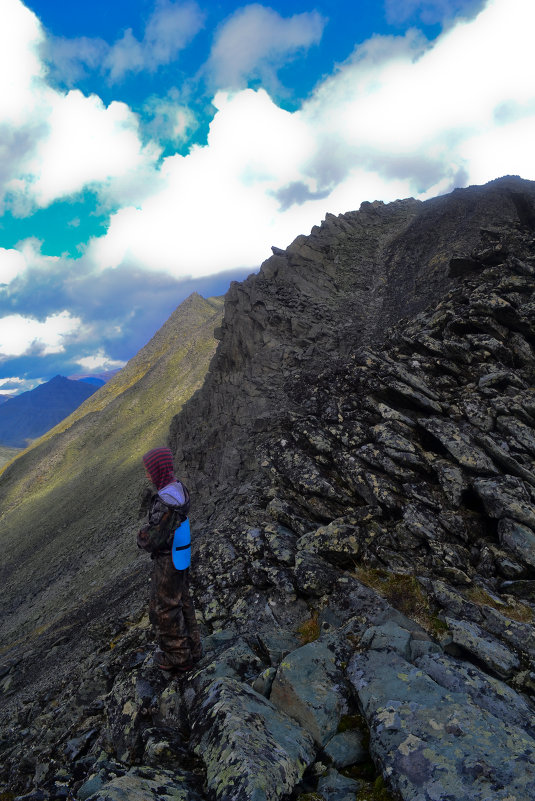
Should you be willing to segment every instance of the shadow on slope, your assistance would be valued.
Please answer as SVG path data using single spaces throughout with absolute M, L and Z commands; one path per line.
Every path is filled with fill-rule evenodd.
M 11 641 L 33 630 L 42 630 L 116 577 L 138 557 L 132 540 L 145 481 L 140 465 L 141 454 L 151 447 L 165 442 L 171 417 L 202 384 L 217 343 L 212 335 L 221 318 L 222 299 L 205 300 L 195 293 L 182 303 L 151 341 L 110 381 L 67 418 L 4 469 L 0 481 L 0 541 L 2 545 L 2 639 L 5 651 Z

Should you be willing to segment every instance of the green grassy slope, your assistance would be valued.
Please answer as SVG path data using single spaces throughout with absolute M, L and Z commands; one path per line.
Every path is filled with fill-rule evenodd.
M 12 461 L 18 455 L 22 452 L 22 449 L 5 446 L 0 446 L 0 469 Z
M 74 596 L 77 602 L 102 587 L 138 558 L 134 540 L 141 497 L 147 484 L 140 458 L 148 448 L 166 443 L 170 420 L 203 382 L 217 343 L 212 334 L 221 321 L 223 299 L 206 300 L 195 294 L 182 303 L 151 341 L 108 383 L 81 405 L 78 409 L 19 456 L 0 474 L 0 545 L 3 555 L 0 577 L 0 599 L 5 613 L 0 626 L 4 646 L 14 634 L 45 627 L 68 610 Z

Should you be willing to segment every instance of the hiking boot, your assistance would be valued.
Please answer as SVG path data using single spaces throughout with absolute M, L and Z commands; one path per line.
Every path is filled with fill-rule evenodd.
M 166 672 L 171 673 L 175 672 L 180 673 L 186 672 L 192 669 L 193 665 L 192 663 L 179 664 L 171 662 L 165 652 L 158 650 L 154 656 L 154 662 L 159 669 Z

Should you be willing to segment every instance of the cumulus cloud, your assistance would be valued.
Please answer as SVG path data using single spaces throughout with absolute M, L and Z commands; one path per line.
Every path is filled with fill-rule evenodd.
M 121 360 L 111 359 L 101 347 L 97 352 L 89 356 L 80 358 L 77 359 L 77 363 L 83 368 L 91 372 L 99 370 L 111 370 L 123 367 L 126 363 Z
M 28 113 L 27 104 L 35 88 L 43 77 L 44 69 L 37 52 L 38 47 L 42 40 L 42 32 L 40 24 L 35 15 L 18 0 L 3 0 L 0 9 L 0 124 L 20 125 L 26 122 Z
M 91 242 L 86 256 L 98 270 L 129 264 L 141 269 L 165 271 L 176 277 L 207 275 L 234 267 L 255 267 L 268 256 L 270 244 L 287 245 L 298 233 L 307 232 L 327 211 L 338 213 L 356 207 L 365 199 L 389 200 L 413 195 L 421 198 L 514 171 L 535 179 L 531 145 L 535 107 L 535 89 L 532 82 L 530 38 L 535 22 L 535 6 L 528 0 L 489 0 L 484 10 L 474 20 L 463 19 L 431 43 L 414 30 L 401 37 L 375 37 L 357 48 L 350 58 L 317 87 L 311 98 L 292 114 L 281 109 L 263 89 L 218 93 L 214 101 L 216 108 L 205 147 L 195 146 L 187 156 L 171 156 L 161 163 L 159 188 L 141 204 L 125 206 L 112 216 L 107 234 Z M 496 41 L 500 42 L 500 59 L 496 57 Z
M 249 78 L 261 78 L 264 86 L 276 86 L 276 70 L 293 59 L 299 53 L 305 51 L 320 41 L 326 21 L 318 12 L 306 12 L 284 18 L 272 9 L 256 3 L 239 9 L 222 25 L 215 38 L 209 60 L 206 68 L 212 85 L 223 89 L 236 89 L 247 85 Z
M 9 283 L 26 269 L 26 261 L 22 253 L 15 249 L 10 249 L 0 248 L 0 285 Z
M 37 52 L 43 37 L 40 24 L 34 14 L 17 0 L 6 0 L 0 6 L 0 213 L 3 209 L 3 203 L 8 184 L 17 178 L 24 169 L 25 161 L 34 144 L 47 128 L 37 109 L 39 103 L 37 99 L 45 91 L 44 69 Z
M 535 150 L 533 146 L 535 139 L 535 107 L 531 116 L 485 131 L 480 132 L 463 142 L 460 148 L 463 158 L 470 167 L 470 179 L 475 183 L 484 183 L 499 175 L 510 174 L 518 174 L 535 180 Z
M 430 45 L 411 32 L 396 39 L 376 37 L 357 49 L 351 58 L 338 71 L 318 88 L 314 96 L 304 107 L 302 113 L 328 143 L 327 152 L 333 151 L 332 143 L 338 140 L 347 168 L 356 161 L 372 170 L 399 178 L 410 177 L 418 193 L 430 190 L 429 176 L 434 175 L 438 182 L 448 175 L 456 175 L 462 169 L 471 178 L 471 163 L 464 155 L 463 142 L 501 127 L 497 112 L 506 103 L 514 103 L 519 117 L 531 116 L 535 92 L 531 78 L 529 34 L 535 21 L 535 7 L 527 0 L 491 0 L 475 20 L 459 22 Z M 320 151 L 323 161 L 313 167 L 321 169 L 333 162 Z M 500 42 L 500 55 L 497 59 L 496 42 Z M 508 159 L 505 151 L 502 166 L 506 166 Z
M 160 152 L 153 144 L 143 148 L 140 142 L 137 119 L 124 103 L 112 102 L 107 108 L 95 94 L 87 97 L 77 90 L 73 90 L 64 95 L 58 93 L 51 97 L 48 117 L 49 133 L 37 143 L 32 160 L 28 164 L 30 177 L 25 187 L 25 192 L 30 192 L 40 206 L 47 206 L 55 199 L 75 194 L 85 187 L 111 183 L 143 168 L 146 161 L 152 163 Z
M 149 120 L 144 126 L 146 131 L 157 141 L 168 141 L 176 143 L 185 142 L 198 127 L 198 122 L 192 110 L 183 102 L 179 92 L 176 88 L 172 88 L 165 97 L 153 96 L 147 99 L 143 107 L 144 114 L 148 116 Z
M 77 91 L 62 92 L 52 88 L 47 82 L 45 69 L 39 55 L 44 36 L 39 20 L 18 0 L 5 0 L 0 7 L 0 212 L 6 206 L 19 216 L 26 216 L 37 206 L 46 206 L 56 199 L 73 195 L 88 187 L 101 190 L 106 198 L 112 196 L 116 202 L 131 202 L 144 187 L 148 173 L 152 171 L 161 151 L 154 144 L 142 145 L 138 117 L 124 103 L 112 102 L 107 108 L 95 94 L 88 97 Z
M 88 255 L 95 265 L 106 268 L 128 263 L 154 270 L 165 270 L 175 276 L 200 276 L 234 268 L 255 267 L 265 255 L 273 236 L 277 236 L 276 224 L 280 205 L 274 194 L 277 189 L 300 178 L 303 162 L 314 153 L 314 137 L 300 119 L 276 106 L 265 91 L 246 90 L 235 95 L 219 92 L 214 101 L 218 109 L 210 127 L 207 146 L 194 148 L 186 157 L 173 156 L 164 160 L 161 170 L 161 189 L 139 207 L 123 208 L 111 218 L 107 235 L 90 243 Z
M 39 286 L 40 279 L 36 280 L 36 276 L 45 276 L 48 282 L 50 276 L 57 272 L 63 273 L 65 264 L 59 257 L 43 255 L 41 251 L 41 242 L 33 236 L 21 242 L 14 248 L 8 249 L 0 248 L 0 312 L 8 297 L 10 303 L 16 302 L 16 298 L 24 286 L 30 295 L 33 286 Z M 1 281 L 2 275 L 6 279 Z
M 76 332 L 81 323 L 80 319 L 72 316 L 69 311 L 63 311 L 48 317 L 43 321 L 17 314 L 8 315 L 0 319 L 0 358 L 19 356 L 31 350 L 36 350 L 44 355 L 63 352 L 65 348 L 65 340 Z
M 174 62 L 203 26 L 205 17 L 196 2 L 174 2 L 170 0 L 157 0 L 154 9 L 148 18 L 142 38 L 138 39 L 131 28 L 127 28 L 117 40 L 111 44 L 99 38 L 80 37 L 71 39 L 60 37 L 50 37 L 45 46 L 46 59 L 51 66 L 54 77 L 58 82 L 71 86 L 90 72 L 96 71 L 106 76 L 111 85 L 121 81 L 127 76 L 145 71 L 154 73 L 161 67 Z
M 14 377 L 10 377 L 0 378 L 0 394 L 3 396 L 11 396 L 19 393 L 29 388 L 26 381 L 16 376 Z
M 471 16 L 481 9 L 484 4 L 484 0 L 386 0 L 385 7 L 387 20 L 392 24 L 399 24 L 418 16 L 426 24 L 431 25 L 448 21 L 459 15 Z

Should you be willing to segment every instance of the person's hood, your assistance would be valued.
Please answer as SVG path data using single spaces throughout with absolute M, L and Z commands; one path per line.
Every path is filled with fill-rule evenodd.
M 175 480 L 173 483 L 169 484 L 161 489 L 158 494 L 162 501 L 171 506 L 180 506 L 184 504 L 186 500 L 184 490 L 181 483 Z
M 176 480 L 173 469 L 173 457 L 169 448 L 159 447 L 151 450 L 144 454 L 142 458 L 143 463 L 150 476 L 150 479 L 158 491 L 172 482 Z

